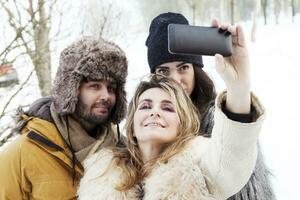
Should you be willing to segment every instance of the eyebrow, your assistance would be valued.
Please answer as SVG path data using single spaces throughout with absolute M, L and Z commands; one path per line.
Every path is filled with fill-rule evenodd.
M 153 101 L 150 99 L 142 99 L 142 100 L 138 102 L 138 105 L 144 102 L 149 102 L 150 103 Z M 168 104 L 173 104 L 172 101 L 168 100 L 162 100 L 161 103 Z
M 98 80 L 94 79 L 90 79 L 86 80 L 86 83 L 97 84 L 101 82 L 102 81 L 104 80 L 102 79 Z M 117 83 L 114 81 L 108 81 L 108 85 L 113 86 L 117 86 Z
M 160 103 L 168 104 L 172 104 L 173 105 L 172 101 L 168 100 L 164 100 Z
M 117 87 L 117 83 L 115 82 L 111 82 L 110 81 L 109 86 L 116 87 Z
M 89 81 L 87 82 L 85 83 L 90 85 L 93 84 L 99 84 L 99 82 L 95 81 Z
M 138 104 L 139 105 L 144 102 L 152 103 L 151 102 L 153 101 L 150 99 L 143 99 L 139 101 Z
M 185 62 L 181 62 L 183 63 L 178 63 L 180 64 L 176 65 L 176 69 L 177 68 L 187 63 Z
M 177 68 L 187 63 L 188 62 L 182 62 L 178 64 L 177 63 L 176 68 Z M 157 66 L 157 68 L 170 68 L 167 66 L 159 65 L 161 66 Z

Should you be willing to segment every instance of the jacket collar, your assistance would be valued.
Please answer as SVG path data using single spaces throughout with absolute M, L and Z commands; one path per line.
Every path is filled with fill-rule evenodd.
M 54 156 L 64 163 L 72 170 L 72 153 L 67 144 L 63 139 L 54 124 L 48 121 L 39 118 L 29 117 L 26 115 L 22 115 L 23 120 L 27 123 L 21 131 L 21 133 L 28 137 L 31 141 L 37 145 L 50 154 Z M 83 169 L 82 165 L 78 162 L 76 162 L 75 167 L 76 172 L 81 176 L 83 175 Z

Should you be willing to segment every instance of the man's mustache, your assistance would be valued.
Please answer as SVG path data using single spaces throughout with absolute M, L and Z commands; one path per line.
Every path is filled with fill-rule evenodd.
M 99 101 L 101 102 L 97 102 L 92 105 L 92 108 L 105 108 L 110 109 L 111 106 L 109 102 L 107 101 Z

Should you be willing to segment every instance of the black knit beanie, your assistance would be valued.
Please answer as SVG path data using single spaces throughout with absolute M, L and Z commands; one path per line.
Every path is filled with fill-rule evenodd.
M 155 67 L 164 63 L 176 61 L 184 61 L 190 63 L 196 64 L 196 66 L 203 67 L 202 56 L 200 55 L 185 55 L 173 54 L 169 53 L 168 48 L 168 24 L 189 24 L 188 20 L 181 14 L 177 13 L 167 12 L 169 13 L 164 13 L 159 15 L 153 19 L 150 26 L 149 33 L 148 37 L 146 41 L 146 45 L 148 48 L 147 57 L 148 55 L 148 62 L 151 72 L 154 73 Z

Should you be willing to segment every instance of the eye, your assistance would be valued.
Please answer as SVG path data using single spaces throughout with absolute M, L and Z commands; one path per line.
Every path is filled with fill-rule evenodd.
M 117 88 L 117 86 L 115 85 L 109 85 L 107 88 L 108 91 L 112 93 L 116 93 L 115 92 Z
M 162 108 L 162 110 L 170 112 L 175 112 L 175 108 L 174 110 L 173 106 L 169 105 L 163 105 Z
M 190 67 L 189 65 L 183 65 L 179 67 L 178 70 L 179 72 L 183 72 L 187 71 Z
M 160 74 L 166 76 L 170 75 L 169 74 L 169 70 L 165 68 L 157 68 L 156 73 L 156 74 Z
M 92 84 L 91 83 L 88 87 L 92 89 L 97 90 L 100 88 L 100 85 L 95 83 Z
M 142 104 L 137 108 L 140 110 L 151 109 L 151 105 L 148 103 L 144 103 Z

